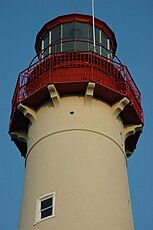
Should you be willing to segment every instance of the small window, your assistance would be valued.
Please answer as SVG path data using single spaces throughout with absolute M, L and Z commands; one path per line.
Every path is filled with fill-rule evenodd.
M 35 224 L 41 221 L 49 218 L 55 216 L 55 192 L 54 192 L 52 193 L 51 193 L 37 199 L 36 207 Z

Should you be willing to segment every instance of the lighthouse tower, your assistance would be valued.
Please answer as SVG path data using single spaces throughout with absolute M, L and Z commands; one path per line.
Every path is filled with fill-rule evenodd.
M 143 115 L 141 105 L 141 95 L 128 70 L 115 55 L 117 45 L 114 33 L 103 21 L 95 18 L 95 44 L 93 37 L 93 21 L 90 15 L 71 14 L 58 17 L 45 24 L 37 35 L 35 45 L 38 61 L 30 66 L 19 74 L 12 102 L 12 110 L 9 130 L 10 136 L 25 159 L 25 181 L 19 228 L 21 230 L 125 230 L 134 230 L 128 183 L 126 159 L 132 154 L 135 148 L 143 126 Z

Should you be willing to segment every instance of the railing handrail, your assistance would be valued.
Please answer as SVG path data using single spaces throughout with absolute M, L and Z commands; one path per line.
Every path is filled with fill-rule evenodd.
M 38 58 L 43 55 L 47 49 L 51 48 L 57 45 L 67 43 L 72 42 L 72 41 L 76 43 L 79 42 L 87 43 L 88 42 L 89 44 L 93 44 L 93 40 L 90 41 L 90 39 L 86 40 L 77 39 L 67 40 L 58 39 L 55 43 L 50 44 L 45 48 L 40 51 L 39 54 L 36 54 L 29 64 L 29 68 L 31 66 L 36 58 L 38 59 L 38 62 L 42 60 L 48 56 L 48 55 L 56 53 L 71 52 L 91 52 L 96 53 L 104 57 L 103 55 L 98 53 L 99 52 L 94 52 L 94 46 L 92 51 L 92 49 L 90 49 L 86 51 L 79 51 L 71 50 L 73 51 L 67 50 L 69 51 L 63 51 L 50 53 L 44 57 L 41 57 L 41 59 Z M 98 46 L 105 50 L 110 54 L 108 55 L 112 55 L 112 57 L 111 58 L 105 57 L 107 59 L 112 60 L 116 59 L 121 66 L 122 64 L 122 63 L 115 53 L 110 49 L 106 48 L 103 44 L 96 42 L 96 46 Z
M 98 61 L 102 61 L 100 62 L 106 64 L 107 67 L 110 66 L 115 68 L 119 72 L 125 83 L 126 87 L 128 87 L 128 89 L 132 94 L 135 98 L 135 102 L 141 109 L 140 101 L 141 103 L 141 94 L 136 85 L 129 72 L 127 67 L 111 59 L 109 59 L 91 51 L 79 51 L 73 52 L 75 51 L 69 52 L 61 52 L 57 54 L 49 54 L 49 55 L 33 64 L 26 69 L 19 73 L 17 83 L 12 101 L 12 105 L 13 109 L 17 105 L 20 92 L 26 85 L 29 77 L 29 80 L 32 75 L 34 69 L 37 69 L 37 67 L 42 67 L 41 65 L 45 66 L 48 60 L 51 63 L 59 58 L 60 61 L 59 65 L 53 67 L 52 65 L 48 67 L 51 68 L 62 68 L 62 63 L 64 66 L 66 62 L 67 61 L 75 61 L 70 59 L 70 56 L 80 58 L 80 66 L 81 68 L 81 63 L 84 63 L 82 58 L 80 57 L 86 57 L 82 55 L 86 55 L 88 59 L 90 56 L 90 60 L 91 62 L 92 63 L 88 62 L 85 64 L 89 64 L 89 66 L 97 67 L 101 70 L 104 71 L 100 65 Z M 65 62 L 63 63 L 59 57 L 63 57 L 67 58 Z M 111 75 L 112 73 L 112 69 L 107 69 L 108 73 L 107 74 Z M 41 74 L 45 73 L 46 70 L 42 70 Z M 74 67 L 74 62 L 72 62 L 71 67 Z M 41 73 L 37 73 L 39 76 L 36 76 L 36 78 L 40 76 L 40 74 Z M 78 61 L 76 58 L 76 63 Z

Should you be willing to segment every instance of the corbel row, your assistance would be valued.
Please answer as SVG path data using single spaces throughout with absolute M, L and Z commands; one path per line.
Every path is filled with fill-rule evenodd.
M 23 113 L 26 118 L 33 124 L 36 120 L 36 110 L 33 108 L 26 106 L 21 103 L 20 103 L 17 108 L 17 109 Z M 125 97 L 119 101 L 115 103 L 111 106 L 112 113 L 116 119 L 118 118 L 121 112 L 122 112 L 129 102 L 129 100 Z M 92 104 L 93 94 L 94 96 L 95 83 L 91 82 L 89 82 L 87 86 L 86 93 L 85 91 L 84 103 L 86 107 L 90 107 Z M 60 108 L 60 97 L 53 83 L 47 87 L 50 95 L 50 97 L 53 103 L 53 105 L 55 109 Z M 124 126 L 123 134 L 124 140 L 128 137 L 135 134 L 137 131 L 141 131 L 142 129 L 142 125 L 140 124 L 137 125 L 131 124 L 130 125 Z M 21 131 L 13 132 L 11 134 L 12 139 L 16 139 L 21 142 L 27 142 L 27 135 L 24 131 L 20 130 Z

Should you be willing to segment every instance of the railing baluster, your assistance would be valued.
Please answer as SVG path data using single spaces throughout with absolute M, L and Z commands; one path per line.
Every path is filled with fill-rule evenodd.
M 40 89 L 41 86 L 44 86 L 52 82 L 52 76 L 58 83 L 61 76 L 60 77 L 58 70 L 63 69 L 65 72 L 67 67 L 70 68 L 80 68 L 84 67 L 88 70 L 90 67 L 90 72 L 85 73 L 84 71 L 81 77 L 83 82 L 88 79 L 91 80 L 96 81 L 96 79 L 101 82 L 107 87 L 112 87 L 112 89 L 127 96 L 134 105 L 138 114 L 141 114 L 141 118 L 143 117 L 140 102 L 141 104 L 141 95 L 127 68 L 120 63 L 113 60 L 108 59 L 92 52 L 86 52 L 79 51 L 81 52 L 68 52 L 56 54 L 50 54 L 49 56 L 38 62 L 37 62 L 25 70 L 20 73 L 18 78 L 12 102 L 12 106 L 16 108 L 17 104 L 21 102 L 24 98 L 25 99 L 31 94 Z M 68 81 L 73 81 L 78 79 L 77 71 L 75 76 L 68 76 L 64 75 L 70 70 L 68 68 L 66 73 L 64 73 L 62 77 L 66 79 L 69 77 Z M 100 79 L 97 73 L 97 69 L 98 70 L 105 73 L 104 79 Z M 94 68 L 96 68 L 96 76 L 94 76 Z M 46 77 L 44 76 L 46 72 Z

